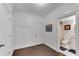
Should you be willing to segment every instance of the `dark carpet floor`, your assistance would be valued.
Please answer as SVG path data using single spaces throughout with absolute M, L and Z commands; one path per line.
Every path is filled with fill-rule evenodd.
M 13 56 L 65 56 L 63 54 L 59 53 L 54 50 L 43 44 L 39 45 L 38 45 L 26 48 L 19 49 L 14 51 Z

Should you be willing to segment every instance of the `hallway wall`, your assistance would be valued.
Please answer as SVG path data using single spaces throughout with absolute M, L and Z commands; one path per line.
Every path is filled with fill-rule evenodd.
M 44 42 L 45 40 L 44 44 L 45 43 L 52 48 L 58 51 L 58 25 L 59 17 L 63 15 L 67 14 L 75 10 L 77 10 L 77 12 L 79 11 L 79 4 L 63 4 L 63 5 L 57 8 L 49 14 L 47 15 L 45 19 L 46 19 L 45 25 L 50 24 L 54 25 L 53 26 L 53 31 L 51 32 L 45 32 L 45 39 Z M 79 54 L 79 45 L 78 47 L 79 43 L 78 45 L 79 42 L 78 37 L 77 38 L 76 42 L 77 42 L 76 46 L 77 50 L 77 53 L 79 56 L 78 52 Z M 77 35 L 75 36 L 78 36 L 78 26 L 79 27 L 78 25 L 76 30 L 77 31 Z M 79 20 L 79 13 L 78 13 L 77 14 Z M 78 21 L 77 24 L 77 26 L 79 22 L 77 19 L 76 21 Z
M 39 44 L 42 44 L 43 42 L 44 37 L 43 39 L 44 31 L 44 22 L 43 24 L 44 19 L 42 17 L 30 14 L 19 12 L 15 12 L 14 15 L 14 38 L 15 36 L 14 41 L 14 49 L 17 49 L 31 46 Z

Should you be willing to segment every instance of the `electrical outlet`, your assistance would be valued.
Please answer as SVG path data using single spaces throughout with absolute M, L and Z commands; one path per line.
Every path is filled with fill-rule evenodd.
M 11 35 L 9 33 L 9 38 L 11 38 Z
M 11 21 L 10 17 L 9 19 L 9 23 Z
M 10 55 L 10 52 L 9 53 Z

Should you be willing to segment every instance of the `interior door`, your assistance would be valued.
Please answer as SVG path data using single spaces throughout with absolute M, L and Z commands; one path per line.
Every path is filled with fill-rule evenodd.
M 9 54 L 10 49 L 9 51 L 10 47 L 9 45 L 11 38 L 10 39 L 11 30 L 11 23 L 9 21 L 9 14 L 3 6 L 0 6 L 0 56 L 8 56 Z

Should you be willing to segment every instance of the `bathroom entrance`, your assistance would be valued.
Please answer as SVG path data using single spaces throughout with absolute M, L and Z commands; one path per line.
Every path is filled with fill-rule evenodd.
M 70 54 L 75 55 L 76 53 L 76 47 L 75 43 L 76 45 L 75 33 L 75 29 L 76 21 L 75 23 L 76 19 L 76 15 L 71 15 L 73 16 L 70 16 L 63 18 L 59 21 L 59 30 L 60 28 L 59 33 L 59 49 L 62 53 L 67 54 L 69 54 L 72 55 Z

